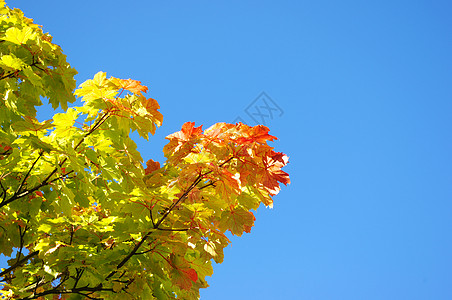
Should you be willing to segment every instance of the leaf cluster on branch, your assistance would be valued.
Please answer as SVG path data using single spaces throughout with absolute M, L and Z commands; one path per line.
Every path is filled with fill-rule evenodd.
M 180 131 L 168 136 L 169 143 L 163 149 L 166 160 L 164 164 L 150 160 L 145 164 L 130 133 L 135 131 L 146 140 L 161 124 L 163 119 L 156 100 L 146 97 L 147 88 L 136 80 L 108 77 L 102 71 L 76 88 L 74 77 L 76 72 L 68 63 L 60 47 L 52 43 L 52 38 L 17 9 L 11 9 L 0 0 L 0 253 L 10 258 L 0 273 L 1 297 L 12 299 L 199 299 L 199 289 L 207 287 L 206 276 L 213 275 L 212 262 L 222 263 L 224 255 L 223 250 L 228 244 L 227 231 L 239 236 L 251 230 L 255 219 L 253 213 L 261 204 L 272 207 L 272 197 L 280 191 L 280 183 L 290 183 L 288 174 L 280 169 L 288 163 L 287 155 L 275 151 L 266 142 L 276 140 L 265 126 L 218 123 L 205 130 L 191 122 L 185 123 Z M 36 107 L 42 105 L 42 99 L 47 99 L 53 108 L 61 107 L 64 112 L 55 114 L 52 119 L 39 122 L 36 117 Z M 83 106 L 68 108 L 68 103 L 74 103 L 77 96 L 81 99 Z

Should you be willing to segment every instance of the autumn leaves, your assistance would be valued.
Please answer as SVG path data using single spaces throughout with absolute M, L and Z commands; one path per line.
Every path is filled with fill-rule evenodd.
M 212 262 L 221 263 L 224 257 L 223 249 L 228 245 L 227 231 L 239 236 L 253 228 L 255 218 L 252 212 L 262 204 L 271 207 L 281 185 L 290 183 L 289 175 L 281 169 L 288 163 L 288 157 L 267 144 L 276 139 L 265 126 L 218 123 L 205 130 L 191 122 L 184 123 L 181 130 L 168 136 L 168 144 L 162 149 L 167 160 L 161 164 L 150 159 L 144 167 L 142 157 L 130 135 L 133 130 L 146 140 L 162 124 L 163 118 L 157 101 L 144 95 L 149 90 L 137 80 L 108 77 L 103 71 L 81 84 L 74 92 L 76 71 L 69 66 L 59 46 L 50 43 L 52 38 L 18 10 L 11 10 L 0 0 L 0 18 L 4 26 L 0 28 L 1 66 L 0 81 L 0 248 L 0 254 L 11 255 L 16 247 L 20 253 L 9 261 L 10 266 L 2 272 L 4 286 L 0 296 L 27 299 L 65 296 L 72 294 L 87 298 L 131 299 L 130 295 L 147 299 L 199 299 L 199 289 L 207 287 L 206 277 L 213 274 Z M 43 96 L 47 98 L 52 106 L 63 108 L 63 112 L 54 115 L 52 119 L 40 122 L 36 118 L 36 107 L 41 105 Z M 83 106 L 67 108 L 67 103 L 73 103 L 77 97 L 81 98 Z M 31 255 L 24 260 L 25 250 Z M 22 289 L 34 284 L 36 288 Z

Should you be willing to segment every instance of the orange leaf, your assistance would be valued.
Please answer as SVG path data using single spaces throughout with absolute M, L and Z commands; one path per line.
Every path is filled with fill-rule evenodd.
M 142 102 L 143 106 L 145 107 L 147 111 L 151 113 L 155 111 L 160 108 L 159 104 L 158 103 L 155 99 L 151 98 L 147 98 L 149 99 L 143 99 Z
M 146 175 L 150 174 L 154 171 L 160 169 L 160 163 L 152 160 L 153 159 L 149 159 L 146 163 L 145 173 Z
M 288 157 L 284 154 L 271 151 L 267 157 L 263 158 L 265 169 L 261 174 L 262 177 L 261 180 L 262 183 L 271 195 L 276 195 L 280 190 L 278 181 L 286 185 L 290 183 L 290 179 L 288 174 L 280 169 L 288 163 Z
M 158 110 L 160 107 L 158 103 L 155 99 L 151 98 L 146 99 L 143 95 L 143 99 L 141 101 L 142 105 L 144 106 L 148 113 L 152 115 L 153 117 L 153 121 L 155 122 L 157 126 L 161 126 L 163 120 L 163 116 Z
M 241 123 L 237 124 L 237 126 L 239 129 L 243 131 L 245 137 L 241 137 L 237 138 L 236 142 L 240 144 L 246 144 L 254 142 L 265 144 L 267 140 L 272 141 L 277 139 L 276 137 L 268 134 L 269 130 L 269 128 L 265 126 L 261 125 L 253 126 L 255 127 L 250 127 Z
M 130 79 L 120 79 L 112 77 L 111 79 L 112 81 L 118 88 L 127 90 L 135 94 L 141 94 L 141 92 L 147 92 L 148 88 L 145 86 L 141 85 L 141 82 L 139 81 L 134 80 Z
M 202 125 L 198 127 L 194 127 L 195 123 L 193 122 L 187 122 L 183 124 L 181 131 L 172 134 L 167 136 L 166 138 L 171 140 L 172 139 L 176 139 L 186 141 L 193 137 L 199 136 L 202 132 Z
M 184 272 L 187 276 L 188 278 L 194 282 L 196 282 L 198 280 L 198 276 L 196 271 L 195 270 L 190 268 L 191 269 L 186 269 L 181 271 Z

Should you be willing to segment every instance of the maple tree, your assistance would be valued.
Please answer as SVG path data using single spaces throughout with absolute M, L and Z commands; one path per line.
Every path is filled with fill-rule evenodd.
M 288 163 L 287 155 L 273 150 L 266 142 L 276 140 L 265 126 L 218 123 L 205 130 L 191 122 L 185 123 L 180 131 L 168 136 L 169 143 L 163 149 L 166 160 L 164 165 L 149 159 L 144 167 L 142 158 L 129 134 L 135 130 L 145 140 L 162 124 L 162 118 L 157 101 L 144 95 L 148 89 L 138 81 L 114 78 L 100 72 L 76 88 L 74 77 L 76 72 L 68 63 L 60 47 L 52 43 L 52 38 L 18 9 L 11 9 L 0 0 L 0 126 L 0 253 L 10 258 L 7 266 L 0 271 L 1 297 L 13 299 L 199 299 L 199 289 L 208 286 L 205 277 L 213 275 L 212 262 L 223 262 L 223 250 L 229 243 L 226 231 L 238 236 L 250 231 L 255 219 L 253 213 L 261 204 L 272 207 L 272 198 L 280 189 L 280 183 L 290 183 L 288 174 L 280 169 Z M 52 119 L 39 122 L 36 117 L 36 107 L 42 105 L 42 99 L 48 100 L 53 108 L 61 107 L 64 112 L 55 114 Z M 68 108 L 68 103 L 76 102 L 76 96 L 81 99 L 83 106 Z

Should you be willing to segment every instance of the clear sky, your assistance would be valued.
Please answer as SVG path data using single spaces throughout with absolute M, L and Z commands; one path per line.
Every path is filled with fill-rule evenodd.
M 166 144 L 165 136 L 180 129 L 183 122 L 192 121 L 206 128 L 218 121 L 232 122 L 239 117 L 251 126 L 257 124 L 247 113 L 260 111 L 268 116 L 257 120 L 266 124 L 279 139 L 273 146 L 291 157 L 287 169 L 293 182 L 276 197 L 274 209 L 261 208 L 256 212 L 257 222 L 251 233 L 232 239 L 223 264 L 214 266 L 214 276 L 208 280 L 211 287 L 201 292 L 203 300 L 258 299 L 263 300 L 286 299 L 452 299 L 452 141 L 450 132 L 452 128 L 452 1 L 385 0 L 375 1 L 265 1 L 230 0 L 226 1 L 144 1 L 44 1 L 16 0 L 7 4 L 21 9 L 54 37 L 54 42 L 61 45 L 72 66 L 79 71 L 78 84 L 101 70 L 112 76 L 139 80 L 150 87 L 150 95 L 159 101 L 165 122 L 149 143 L 138 142 L 144 158 L 163 161 L 162 147 Z M 51 116 L 47 111 L 41 111 L 42 118 Z M 268 97 L 256 98 L 264 91 Z

